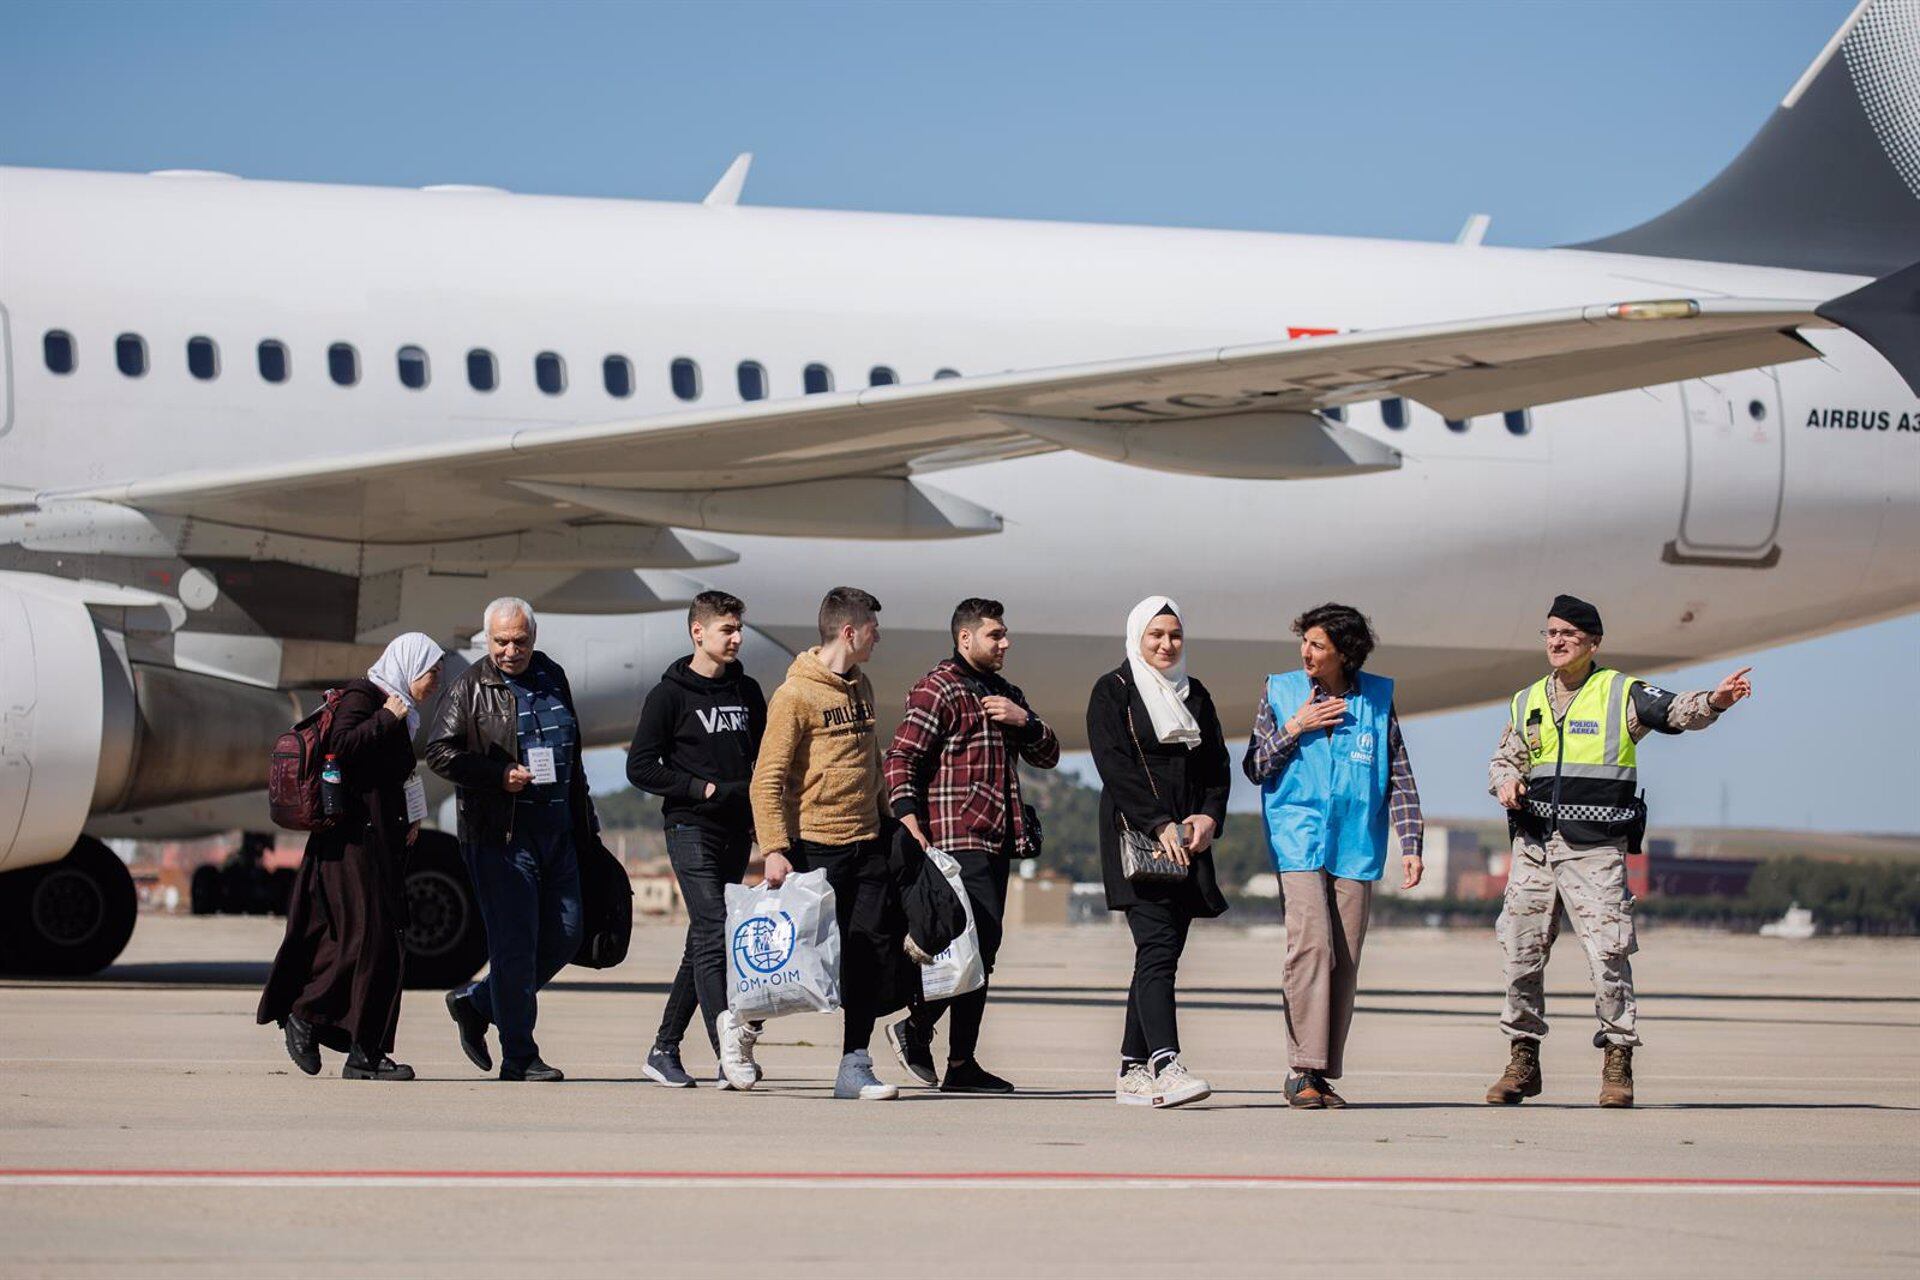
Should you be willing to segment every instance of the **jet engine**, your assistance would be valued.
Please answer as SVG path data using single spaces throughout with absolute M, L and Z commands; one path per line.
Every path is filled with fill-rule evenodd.
M 0 969 L 85 974 L 112 962 L 130 937 L 136 903 L 127 869 L 103 844 L 81 833 L 90 815 L 254 789 L 264 780 L 265 756 L 274 738 L 299 712 L 292 695 L 162 666 L 129 662 L 115 635 L 99 626 L 83 597 L 0 586 Z

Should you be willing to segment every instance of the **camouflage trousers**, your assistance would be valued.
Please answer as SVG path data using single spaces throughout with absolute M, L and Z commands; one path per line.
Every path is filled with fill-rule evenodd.
M 1624 850 L 1614 845 L 1569 846 L 1556 831 L 1544 845 L 1523 835 L 1515 835 L 1508 881 L 1496 931 L 1505 959 L 1506 996 L 1501 1025 L 1508 1038 L 1539 1038 L 1546 1034 L 1544 979 L 1550 951 L 1558 934 L 1561 904 L 1588 958 L 1599 1028 L 1594 1037 L 1595 1046 L 1641 1044 L 1636 1028 L 1637 1010 L 1629 958 L 1637 949 L 1632 912 L 1634 901 L 1627 889 Z

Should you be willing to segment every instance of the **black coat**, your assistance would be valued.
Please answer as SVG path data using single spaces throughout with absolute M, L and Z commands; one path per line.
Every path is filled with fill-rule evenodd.
M 1223 831 L 1232 769 L 1219 720 L 1209 692 L 1199 680 L 1191 679 L 1187 707 L 1203 733 L 1197 746 L 1160 743 L 1153 734 L 1151 718 L 1135 686 L 1128 663 L 1097 680 L 1087 710 L 1088 745 L 1102 784 L 1100 823 L 1102 869 L 1109 909 L 1123 910 L 1142 901 L 1174 901 L 1196 917 L 1218 917 L 1228 906 L 1218 886 L 1210 849 L 1194 858 L 1188 878 L 1175 884 L 1133 884 L 1122 875 L 1116 811 L 1137 831 L 1152 833 L 1165 824 L 1196 814 L 1209 815 Z M 1130 706 L 1139 744 L 1138 752 L 1126 717 Z
M 310 833 L 290 903 L 286 931 L 256 1013 L 259 1023 L 282 1022 L 290 1011 L 314 1025 L 318 1043 L 343 1051 L 357 1042 L 370 1051 L 391 1052 L 399 1008 L 403 959 L 401 939 L 407 919 L 402 889 L 408 855 L 405 783 L 416 764 L 404 717 L 395 717 L 384 708 L 387 695 L 367 679 L 357 679 L 344 685 L 324 750 L 338 758 L 346 791 L 346 812 L 332 827 Z

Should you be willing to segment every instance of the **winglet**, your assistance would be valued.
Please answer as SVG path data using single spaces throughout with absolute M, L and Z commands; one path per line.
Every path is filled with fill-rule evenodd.
M 1817 307 L 1816 314 L 1850 331 L 1868 343 L 1896 369 L 1911 390 L 1920 395 L 1920 263 L 1915 263 Z
M 705 197 L 702 203 L 708 207 L 732 207 L 738 204 L 753 157 L 751 152 L 744 152 L 739 154 Z
M 1482 244 L 1491 220 L 1490 215 L 1483 213 L 1471 214 L 1456 236 L 1455 245 L 1469 247 L 1477 247 Z

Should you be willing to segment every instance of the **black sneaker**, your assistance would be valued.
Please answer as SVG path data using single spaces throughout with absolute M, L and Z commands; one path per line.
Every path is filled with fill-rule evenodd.
M 536 1057 L 523 1063 L 503 1062 L 498 1077 L 504 1081 L 545 1082 L 558 1082 L 566 1079 L 562 1071 L 547 1064 Z
M 1007 1094 L 1015 1091 L 1015 1085 L 985 1070 L 975 1061 L 970 1059 L 961 1063 L 949 1063 L 945 1077 L 940 1086 L 942 1092 L 958 1093 Z
M 358 1046 L 354 1046 L 342 1070 L 342 1079 L 353 1079 L 389 1081 L 407 1081 L 415 1079 L 415 1074 L 410 1066 L 398 1063 L 384 1055 L 376 1056 L 365 1052 Z
M 643 1074 L 663 1086 L 675 1088 L 693 1088 L 696 1082 L 685 1070 L 682 1064 L 677 1046 L 655 1045 L 649 1053 L 643 1067 Z
M 289 1013 L 282 1025 L 286 1050 L 290 1058 L 301 1071 L 309 1076 L 316 1075 L 321 1069 L 322 1061 L 314 1041 L 312 1025 Z
M 493 1063 L 485 1037 L 489 1021 L 478 1013 L 469 999 L 457 991 L 449 991 L 445 998 L 446 1008 L 457 1026 L 460 1046 L 465 1055 L 480 1071 L 492 1071 Z
M 910 1074 L 928 1087 L 940 1084 L 932 1053 L 931 1036 L 920 1029 L 910 1015 L 886 1026 L 885 1035 L 899 1062 Z

